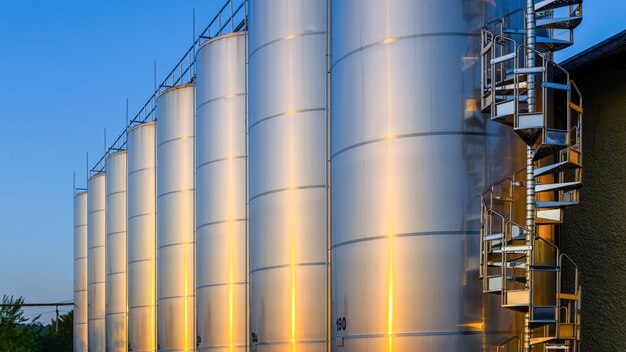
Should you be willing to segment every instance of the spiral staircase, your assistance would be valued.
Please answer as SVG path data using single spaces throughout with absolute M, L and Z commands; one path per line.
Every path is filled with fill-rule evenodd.
M 582 98 L 580 92 L 565 70 L 552 60 L 553 53 L 573 44 L 573 31 L 582 22 L 582 0 L 546 0 L 529 2 L 529 6 L 511 13 L 483 28 L 481 38 L 481 109 L 491 120 L 511 127 L 527 146 L 527 167 L 492 186 L 483 195 L 481 203 L 481 242 L 480 275 L 485 293 L 500 295 L 501 306 L 525 314 L 525 327 L 517 340 L 516 351 L 532 352 L 545 351 L 579 351 L 581 290 L 576 264 L 558 248 L 554 235 L 557 225 L 563 222 L 564 210 L 579 203 L 579 193 L 582 186 Z M 511 351 L 513 338 L 496 347 L 498 351 Z

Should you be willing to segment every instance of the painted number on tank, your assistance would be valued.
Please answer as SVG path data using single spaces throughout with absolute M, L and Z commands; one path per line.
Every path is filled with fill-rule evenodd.
M 347 325 L 345 317 L 338 317 L 336 321 L 336 330 L 339 331 L 346 330 Z

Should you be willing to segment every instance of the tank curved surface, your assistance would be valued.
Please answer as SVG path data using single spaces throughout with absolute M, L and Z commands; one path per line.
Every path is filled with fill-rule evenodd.
M 252 341 L 257 351 L 318 351 L 326 349 L 328 323 L 327 186 L 327 12 L 326 1 L 309 0 L 295 1 L 254 0 L 250 2 L 249 21 L 249 157 L 250 318 Z
M 503 10 L 502 2 L 485 3 L 459 0 L 395 1 L 363 0 L 332 0 L 331 124 L 332 280 L 332 314 L 334 351 L 486 351 L 495 341 L 512 336 L 520 316 L 500 309 L 498 298 L 483 296 L 478 276 L 480 195 L 488 184 L 515 171 L 511 145 L 515 145 L 512 134 L 490 123 L 478 112 L 480 30 L 489 15 Z M 485 164 L 491 156 L 500 163 L 504 154 L 509 156 L 498 175 Z M 500 137 L 489 137 L 496 132 Z
M 195 88 L 192 84 L 172 88 L 162 93 L 157 101 L 157 193 L 157 349 L 165 351 L 195 351 L 196 344 L 195 325 L 195 272 L 194 179 L 194 132 Z
M 107 175 L 106 180 L 106 284 L 106 310 L 107 352 L 128 351 L 127 332 L 127 151 L 122 151 L 109 155 L 106 160 Z
M 80 192 L 73 197 L 74 205 L 74 281 L 73 300 L 74 304 L 73 327 L 73 352 L 88 352 L 88 299 L 87 288 L 88 249 L 87 192 Z
M 196 260 L 197 334 L 200 338 L 198 349 L 202 351 L 222 348 L 229 351 L 245 351 L 247 344 L 247 215 L 246 92 L 246 32 L 237 32 L 215 38 L 202 46 L 197 53 L 196 119 Z
M 153 121 L 135 126 L 128 132 L 127 153 L 128 201 L 127 205 L 128 221 L 127 225 L 128 247 L 128 335 L 129 350 L 145 352 L 156 351 L 156 126 Z
M 106 260 L 106 218 L 105 214 L 106 210 L 105 206 L 106 190 L 106 174 L 101 173 L 89 178 L 88 183 L 88 332 L 89 330 L 88 343 L 90 352 L 106 352 L 106 331 L 105 316 L 106 294 L 106 270 L 105 266 Z

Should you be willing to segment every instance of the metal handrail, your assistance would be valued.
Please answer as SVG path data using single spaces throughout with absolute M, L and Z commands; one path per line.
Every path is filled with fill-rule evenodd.
M 139 111 L 129 122 L 121 134 L 115 139 L 113 143 L 105 152 L 90 171 L 90 175 L 98 174 L 105 171 L 106 161 L 107 156 L 114 152 L 125 150 L 127 141 L 127 135 L 129 130 L 136 125 L 156 120 L 156 111 L 157 99 L 162 92 L 170 88 L 180 85 L 191 83 L 195 80 L 196 72 L 196 52 L 206 41 L 223 34 L 247 29 L 247 0 L 225 0 L 224 4 L 210 22 L 208 26 L 202 31 L 182 57 L 159 85 L 155 87 L 155 91 L 149 98 Z M 223 22 L 222 16 L 226 16 Z
M 520 336 L 515 335 L 517 336 L 513 336 L 507 339 L 498 345 L 496 349 L 496 352 L 500 352 L 500 350 L 501 348 L 506 346 L 512 342 L 513 341 L 517 340 L 517 342 L 516 346 L 517 350 L 515 351 L 519 351 L 521 346 L 521 341 L 519 337 Z

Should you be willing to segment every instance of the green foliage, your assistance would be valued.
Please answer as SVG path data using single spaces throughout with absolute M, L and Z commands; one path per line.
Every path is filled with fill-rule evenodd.
M 73 338 L 73 310 L 67 313 L 59 316 L 58 323 L 58 333 L 57 330 L 57 323 L 53 318 L 49 325 L 44 325 L 39 322 L 39 316 L 30 320 L 25 317 L 23 309 L 18 305 L 24 302 L 24 297 L 17 298 L 10 296 L 3 295 L 2 304 L 16 304 L 13 306 L 4 306 L 0 307 L 0 352 L 57 352 L 72 351 Z

